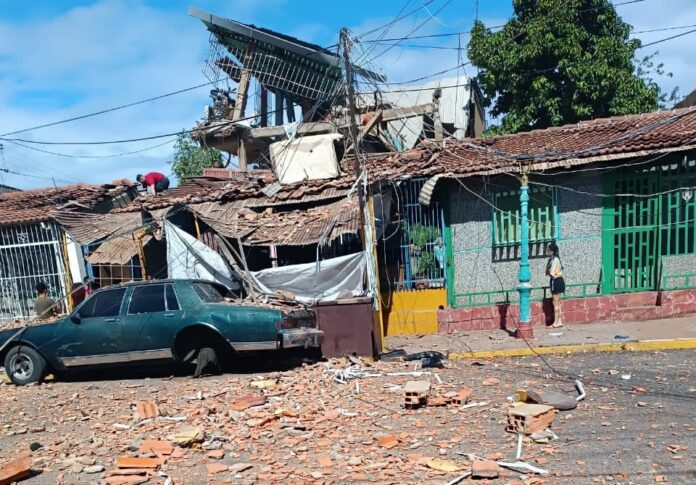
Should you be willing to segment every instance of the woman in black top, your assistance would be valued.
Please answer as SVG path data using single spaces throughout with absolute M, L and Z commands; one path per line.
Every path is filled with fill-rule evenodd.
M 565 291 L 565 283 L 563 277 L 562 264 L 559 255 L 559 249 L 556 243 L 552 242 L 547 247 L 546 253 L 548 258 L 546 269 L 546 274 L 550 279 L 550 288 L 553 300 L 554 314 L 554 322 L 550 327 L 558 328 L 563 326 L 563 320 L 561 299 L 562 295 Z

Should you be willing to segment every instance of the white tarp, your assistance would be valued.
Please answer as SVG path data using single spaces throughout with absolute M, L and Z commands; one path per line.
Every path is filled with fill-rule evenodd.
M 297 301 L 304 303 L 314 303 L 320 301 L 334 301 L 341 298 L 354 297 L 365 295 L 365 287 L 364 283 L 366 267 L 366 260 L 363 252 L 311 263 L 273 268 L 251 273 L 253 278 L 263 287 L 273 292 L 280 290 L 294 294 Z
M 199 279 L 217 282 L 222 284 L 234 291 L 240 289 L 239 283 L 233 272 L 221 256 L 202 242 L 165 220 L 164 224 L 167 249 L 168 277 L 172 279 Z
M 269 147 L 272 164 L 278 181 L 283 185 L 296 183 L 308 180 L 329 179 L 337 177 L 340 172 L 334 142 L 342 138 L 341 134 L 322 134 L 302 137 L 273 143 Z
M 455 126 L 453 136 L 461 140 L 464 136 L 469 122 L 469 114 L 468 107 L 471 95 L 469 78 L 463 75 L 462 76 L 437 80 L 418 86 L 404 86 L 403 90 L 381 93 L 380 96 L 382 103 L 394 109 L 422 105 L 432 102 L 433 91 L 437 88 L 441 88 L 442 94 L 439 111 L 441 123 Z M 404 150 L 411 149 L 416 145 L 423 130 L 424 121 L 422 116 L 411 116 L 413 117 L 399 119 L 388 123 L 389 133 L 399 141 L 397 148 Z M 374 104 L 373 93 L 361 93 L 359 97 L 361 105 Z

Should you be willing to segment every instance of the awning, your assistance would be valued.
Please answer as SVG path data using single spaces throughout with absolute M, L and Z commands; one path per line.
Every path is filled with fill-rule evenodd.
M 133 257 L 139 254 L 138 243 L 134 232 L 130 234 L 116 237 L 108 239 L 103 243 L 91 254 L 87 257 L 87 261 L 92 264 L 127 265 Z M 148 235 L 141 237 L 143 247 L 153 238 Z

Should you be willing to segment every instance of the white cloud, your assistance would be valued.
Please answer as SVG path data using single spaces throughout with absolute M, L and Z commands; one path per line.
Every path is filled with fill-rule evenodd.
M 46 21 L 15 24 L 0 22 L 0 129 L 2 133 L 104 109 L 206 82 L 201 73 L 208 37 L 203 25 L 186 13 L 156 10 L 136 1 L 105 0 L 88 7 L 75 8 Z M 28 139 L 72 141 L 135 138 L 171 132 L 190 127 L 200 115 L 207 100 L 207 89 L 201 89 L 109 114 L 16 135 Z M 108 181 L 126 176 L 133 178 L 136 171 L 167 170 L 166 160 L 171 156 L 171 147 L 164 147 L 141 154 L 120 158 L 91 160 L 63 158 L 44 154 L 5 143 L 5 161 L 12 170 L 64 180 L 78 180 L 95 183 Z M 37 148 L 78 155 L 93 154 L 105 155 L 132 151 L 155 145 L 166 140 L 155 140 L 134 144 L 87 147 L 43 146 Z M 23 187 L 47 184 L 46 180 L 3 175 L 7 183 Z M 28 104 L 29 99 L 38 99 L 34 106 Z

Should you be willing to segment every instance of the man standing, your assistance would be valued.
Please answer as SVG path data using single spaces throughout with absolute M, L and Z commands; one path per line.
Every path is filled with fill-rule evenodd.
M 34 303 L 34 309 L 39 319 L 57 314 L 56 302 L 52 298 L 48 297 L 48 290 L 47 285 L 41 281 L 37 283 L 36 288 L 38 295 Z
M 168 178 L 164 174 L 157 172 L 151 172 L 144 175 L 140 174 L 137 175 L 136 180 L 144 186 L 150 194 L 155 195 L 164 191 L 168 190 L 170 182 Z

